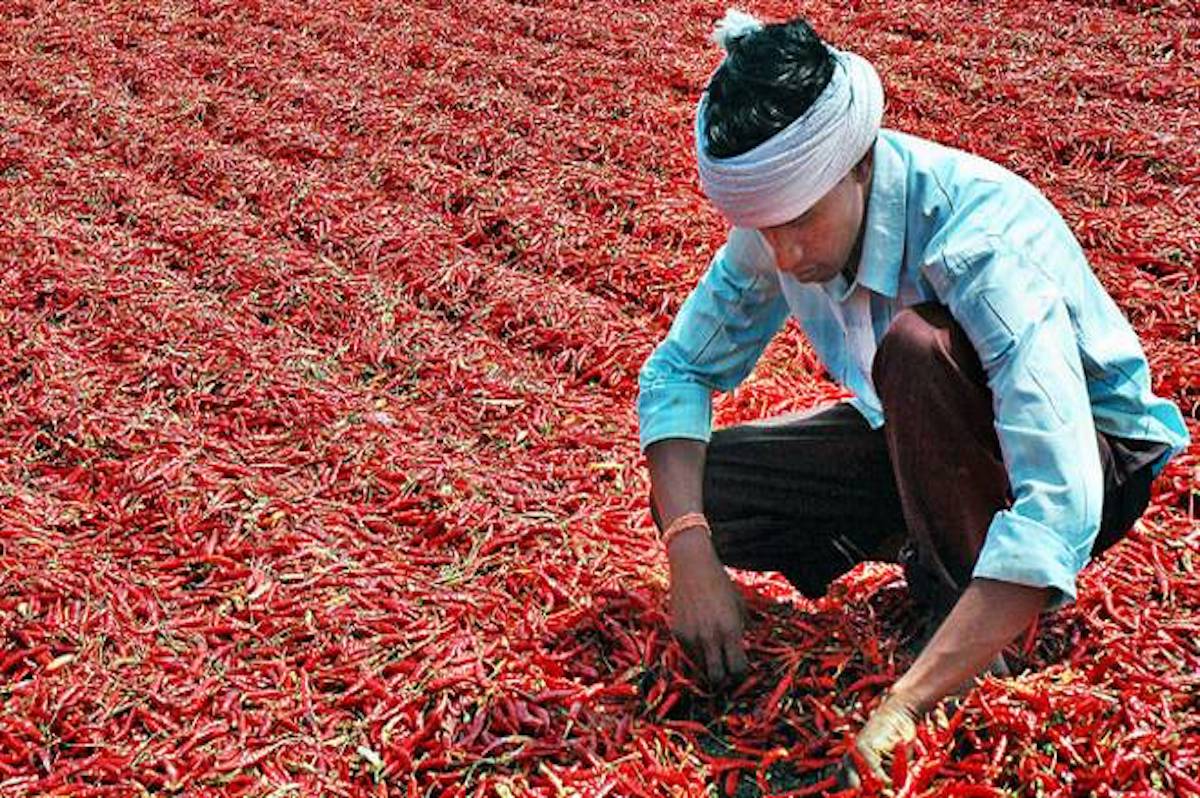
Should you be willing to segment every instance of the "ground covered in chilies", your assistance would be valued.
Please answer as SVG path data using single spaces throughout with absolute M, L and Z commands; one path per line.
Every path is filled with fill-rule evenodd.
M 704 37 L 724 5 L 690 0 L 639 3 L 331 0 L 327 2 L 11 2 L 0 3 L 0 795 L 796 795 L 823 793 L 848 740 L 910 657 L 916 617 L 892 566 L 860 567 L 819 602 L 804 601 L 777 577 L 739 575 L 751 607 L 752 678 L 734 695 L 709 693 L 668 638 L 665 561 L 648 520 L 633 406 L 638 368 L 725 233 L 698 191 L 689 147 L 693 102 L 719 55 Z M 1061 208 L 1104 282 L 1143 338 L 1158 392 L 1180 403 L 1196 437 L 1200 149 L 1200 10 L 1192 0 L 913 2 L 808 3 L 802 9 L 829 40 L 874 59 L 890 96 L 885 124 L 984 154 L 1032 180 Z M 1027 668 L 1014 679 L 985 681 L 961 706 L 926 722 L 898 788 L 901 795 L 1200 795 L 1200 536 L 1195 519 L 1197 446 L 1167 468 L 1138 529 L 1083 575 L 1079 603 L 1053 616 L 1013 658 Z M 718 404 L 721 424 L 800 408 L 837 395 L 794 328 L 772 345 L 750 383 Z M 795 12 L 788 3 L 755 3 L 750 9 L 776 19 Z

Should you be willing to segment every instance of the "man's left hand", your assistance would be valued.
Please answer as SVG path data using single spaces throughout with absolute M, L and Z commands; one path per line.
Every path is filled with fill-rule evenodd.
M 915 703 L 903 694 L 891 693 L 870 717 L 855 739 L 855 747 L 862 760 L 871 771 L 875 778 L 885 783 L 890 781 L 886 766 L 898 746 L 911 742 L 916 737 L 916 726 L 919 716 Z M 856 788 L 861 787 L 861 779 L 852 757 L 847 756 L 844 766 L 844 779 L 847 785 Z
M 1053 594 L 1052 590 L 976 577 L 970 583 L 951 611 L 911 667 L 893 686 L 887 698 L 869 719 L 857 738 L 856 749 L 877 779 L 888 780 L 882 761 L 900 744 L 915 738 L 916 720 L 946 696 L 969 688 L 973 681 L 1017 634 L 1035 620 Z M 857 786 L 859 774 L 849 762 L 846 771 L 847 779 Z

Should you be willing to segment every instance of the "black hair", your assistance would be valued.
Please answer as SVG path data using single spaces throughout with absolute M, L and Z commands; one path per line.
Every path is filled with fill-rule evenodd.
M 747 152 L 785 128 L 811 107 L 832 78 L 835 67 L 834 56 L 805 20 L 799 17 L 787 22 L 767 24 L 729 41 L 726 58 L 709 82 L 704 124 L 706 151 L 713 158 L 728 158 Z

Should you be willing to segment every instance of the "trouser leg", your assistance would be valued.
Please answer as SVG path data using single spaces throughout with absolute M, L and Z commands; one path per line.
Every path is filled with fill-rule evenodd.
M 703 489 L 704 511 L 712 529 L 714 548 L 725 565 L 749 570 L 781 572 L 802 594 L 813 598 L 823 595 L 831 581 L 858 563 L 870 559 L 895 559 L 905 533 L 904 520 L 883 434 L 871 428 L 854 407 L 844 403 L 805 414 L 715 430 L 707 450 Z
M 978 355 L 962 329 L 943 306 L 923 303 L 898 313 L 880 344 L 873 365 L 873 380 L 887 419 L 884 431 L 911 543 L 901 558 L 914 597 L 941 613 L 947 612 L 968 582 L 994 514 L 1012 503 L 1010 487 L 994 427 L 992 399 Z M 1102 527 L 1093 553 L 1098 553 L 1121 537 L 1142 513 L 1149 495 L 1149 468 L 1130 475 L 1121 474 L 1105 434 L 1096 434 L 1104 471 L 1105 493 Z

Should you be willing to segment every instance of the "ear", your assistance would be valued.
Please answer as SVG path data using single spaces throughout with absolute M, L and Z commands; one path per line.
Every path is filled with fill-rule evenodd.
M 873 162 L 873 155 L 874 145 L 871 146 L 853 169 L 854 177 L 857 182 L 864 183 L 867 181 L 871 174 Z

